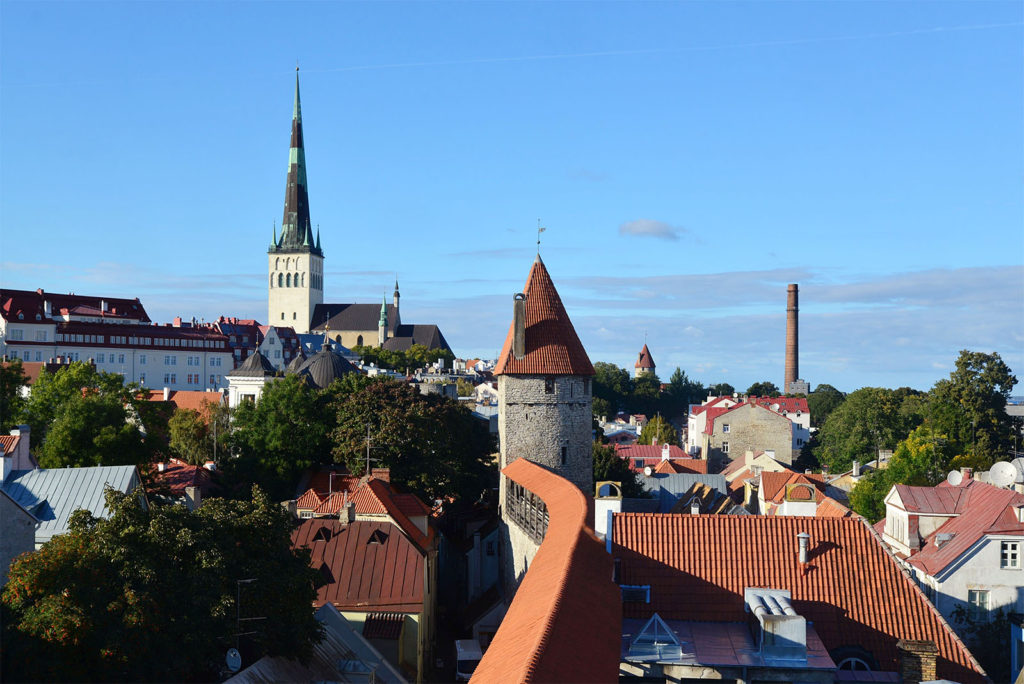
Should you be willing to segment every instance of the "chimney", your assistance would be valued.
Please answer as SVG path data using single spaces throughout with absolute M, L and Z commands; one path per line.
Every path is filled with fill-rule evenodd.
M 936 679 L 936 659 L 938 650 L 934 642 L 930 640 L 910 640 L 902 639 L 897 642 L 897 647 L 899 662 L 899 671 L 903 684 L 918 684 Z
M 798 356 L 798 284 L 789 284 L 787 290 L 787 326 L 785 352 L 785 377 L 782 392 L 787 394 L 791 383 L 796 382 L 799 377 Z
M 212 472 L 216 470 L 216 466 L 214 461 L 210 460 L 209 460 L 205 462 L 203 467 L 208 470 Z
M 525 305 L 526 295 L 522 293 L 517 293 L 514 297 L 513 338 L 512 350 L 514 359 L 521 360 L 525 357 Z
M 670 445 L 668 444 L 662 445 L 661 456 L 662 461 L 666 461 L 670 459 Z
M 852 477 L 857 478 L 861 477 L 861 463 L 857 460 L 853 460 L 852 465 Z
M 356 518 L 355 511 L 355 506 L 354 502 L 348 502 L 339 510 L 339 519 L 342 523 L 347 524 L 354 522 Z
M 47 318 L 52 317 L 52 303 L 48 300 L 44 300 L 43 304 L 44 314 Z
M 186 505 L 189 511 L 194 511 L 200 507 L 201 503 L 201 493 L 199 488 L 195 486 L 187 486 L 185 489 L 185 493 Z
M 805 565 L 808 561 L 808 551 L 810 536 L 807 532 L 802 532 L 797 535 L 799 551 L 799 562 Z
M 690 515 L 696 515 L 700 514 L 700 501 L 696 497 L 691 500 L 690 505 Z
M 106 300 L 100 300 L 100 308 L 101 312 L 107 312 L 108 308 L 108 304 Z
M 965 481 L 971 479 L 973 474 L 973 468 L 967 467 L 961 467 L 960 472 L 962 476 Z
M 169 401 L 170 397 L 170 391 L 168 387 L 164 387 L 163 390 L 163 401 Z
M 390 468 L 371 468 L 371 474 L 372 478 L 384 481 L 390 483 Z
M 165 472 L 166 468 L 166 466 L 165 462 L 160 462 L 158 463 L 157 464 L 157 470 L 160 474 L 161 473 Z

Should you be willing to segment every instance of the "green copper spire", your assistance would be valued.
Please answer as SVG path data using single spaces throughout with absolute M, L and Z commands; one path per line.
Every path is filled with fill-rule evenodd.
M 387 327 L 388 323 L 387 309 L 386 296 L 382 297 L 382 303 L 379 322 L 379 327 Z
M 321 256 L 319 248 L 314 246 L 314 239 L 312 234 L 308 198 L 304 145 L 298 70 L 296 68 L 296 81 L 288 168 L 286 184 L 286 194 L 280 241 L 275 243 L 275 249 L 284 251 L 314 253 Z

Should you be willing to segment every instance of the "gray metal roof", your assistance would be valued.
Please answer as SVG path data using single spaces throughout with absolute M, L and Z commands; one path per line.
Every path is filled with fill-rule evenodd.
M 295 373 L 306 376 L 312 384 L 321 389 L 325 388 L 334 380 L 340 378 L 347 373 L 358 372 L 358 369 L 340 354 L 335 352 L 330 346 L 326 346 L 299 366 Z
M 352 625 L 332 604 L 328 603 L 316 611 L 315 617 L 325 627 L 323 640 L 314 646 L 314 653 L 310 660 L 302 662 L 284 657 L 264 657 L 228 680 L 224 684 L 242 684 L 270 682 L 378 682 L 382 684 L 404 684 L 406 680 L 399 673 Z
M 242 377 L 263 377 L 272 376 L 277 372 L 272 363 L 263 355 L 259 352 L 255 351 L 237 368 L 229 372 L 227 376 Z
M 412 345 L 417 344 L 425 346 L 429 349 L 441 349 L 451 351 L 450 347 L 437 325 L 431 324 L 404 324 L 397 327 L 393 336 L 386 340 L 383 346 L 386 350 L 397 351 L 407 351 Z
M 127 493 L 142 483 L 136 466 L 99 466 L 93 467 L 23 470 L 12 471 L 0 487 L 7 494 L 40 521 L 36 531 L 36 544 L 42 544 L 54 536 L 68 531 L 68 519 L 75 510 L 83 508 L 89 510 L 95 517 L 104 518 L 109 515 L 105 502 L 105 486 L 109 484 L 115 490 Z
M 669 512 L 679 498 L 698 482 L 708 485 L 723 495 L 728 496 L 727 484 L 724 476 L 720 474 L 708 474 L 676 473 L 666 474 L 656 473 L 652 476 L 640 478 L 644 488 L 660 500 L 660 512 L 665 513 Z

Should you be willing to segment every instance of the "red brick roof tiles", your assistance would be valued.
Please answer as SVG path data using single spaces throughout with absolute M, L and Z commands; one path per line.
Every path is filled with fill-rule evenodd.
M 195 410 L 204 416 L 208 407 L 223 403 L 224 395 L 219 392 L 172 390 L 168 393 L 168 401 L 178 409 Z M 163 390 L 148 390 L 144 398 L 149 401 L 164 401 L 164 395 Z
M 570 482 L 525 459 L 518 459 L 504 469 L 503 473 L 541 498 L 547 507 L 550 519 L 545 538 L 525 575 L 498 631 L 474 673 L 472 682 L 618 682 L 622 619 L 620 590 L 612 580 L 612 560 L 586 523 L 588 506 L 586 497 Z
M 949 495 L 957 495 L 956 516 L 945 522 L 924 540 L 921 550 L 912 555 L 907 561 L 931 575 L 935 575 L 957 559 L 987 534 L 1024 535 L 1024 524 L 1017 520 L 1014 507 L 1024 503 L 1024 496 L 1012 490 L 1000 488 L 971 479 L 956 487 L 943 483 L 934 488 L 916 487 L 910 489 L 934 489 L 948 505 Z M 938 547 L 932 542 L 938 534 L 950 534 L 950 539 Z M 916 492 L 920 501 L 920 492 Z
M 631 444 L 629 445 L 615 445 L 615 449 L 618 456 L 622 458 L 661 458 L 663 453 L 664 445 L 649 445 Z M 678 446 L 674 445 L 669 445 L 669 458 L 683 459 L 687 457 L 686 452 Z
M 831 497 L 822 496 L 816 509 L 815 517 L 850 517 L 854 515 L 852 511 Z
M 897 641 L 901 639 L 929 639 L 938 646 L 937 677 L 963 682 L 983 681 L 982 670 L 947 624 L 882 546 L 876 534 L 860 518 L 812 518 L 806 517 L 616 514 L 612 523 L 613 554 L 621 560 L 621 584 L 651 585 L 650 604 L 625 604 L 625 617 L 646 618 L 656 611 L 665 619 L 724 621 L 745 621 L 743 591 L 745 587 L 770 587 L 791 590 L 793 607 L 813 625 L 828 649 L 857 644 L 871 652 L 884 670 L 897 671 Z M 808 564 L 798 562 L 797 535 L 803 531 L 812 536 Z
M 786 493 L 786 486 L 790 484 L 803 483 L 813 484 L 818 490 L 823 490 L 825 486 L 822 474 L 806 474 L 787 471 L 779 472 L 761 472 L 760 477 L 760 497 L 767 501 L 782 502 Z
M 292 534 L 292 548 L 308 548 L 311 553 L 311 568 L 318 569 L 326 565 L 324 576 L 333 580 L 318 589 L 315 605 L 319 607 L 328 601 L 343 611 L 419 613 L 423 611 L 425 556 L 398 528 L 389 522 L 358 521 L 347 524 L 328 518 L 314 518 L 303 522 Z
M 20 435 L 15 436 L 13 435 L 0 435 L 0 451 L 5 454 L 13 453 L 17 447 L 18 443 L 21 439 Z
M 314 489 L 310 488 L 302 496 L 297 499 L 296 504 L 297 510 L 315 510 L 320 506 L 324 499 L 321 495 L 317 493 Z
M 635 364 L 635 368 L 640 369 L 653 369 L 656 367 L 647 345 L 645 343 Z
M 525 356 L 521 359 L 516 359 L 511 352 L 514 333 L 514 322 L 510 328 L 493 375 L 566 375 L 593 376 L 595 372 L 584 348 L 577 335 L 545 266 L 538 255 L 532 267 L 525 286 Z

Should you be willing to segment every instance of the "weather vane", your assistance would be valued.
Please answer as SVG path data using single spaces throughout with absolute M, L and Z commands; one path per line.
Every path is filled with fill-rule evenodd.
M 540 235 L 547 229 L 541 226 L 541 221 L 538 217 L 537 222 L 538 227 L 537 232 L 537 252 L 539 256 L 541 240 Z

